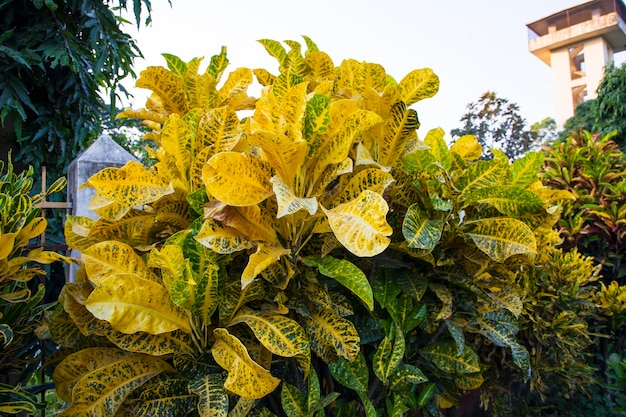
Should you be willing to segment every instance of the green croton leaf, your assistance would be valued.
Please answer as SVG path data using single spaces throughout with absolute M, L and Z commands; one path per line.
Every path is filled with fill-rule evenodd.
M 313 266 L 317 267 L 321 274 L 333 278 L 360 298 L 370 310 L 373 310 L 373 292 L 368 280 L 364 273 L 357 267 L 349 261 L 335 258 L 330 256 L 311 256 L 303 259 L 304 263 L 309 266 Z
M 419 204 L 415 203 L 409 207 L 403 220 L 402 231 L 409 248 L 422 249 L 426 251 L 432 251 L 439 241 L 443 232 L 443 219 L 429 219 L 426 212 L 422 210 Z
M 543 202 L 538 195 L 533 192 L 520 187 L 505 185 L 496 185 L 481 188 L 467 195 L 464 199 L 466 205 L 472 205 L 480 203 L 491 205 L 503 214 L 512 217 L 520 217 L 539 212 L 542 208 Z
M 224 379 L 222 375 L 218 374 L 207 374 L 198 376 L 189 383 L 189 391 L 197 395 L 198 399 L 197 409 L 200 417 L 227 417 L 229 407 L 228 394 L 224 386 Z
M 420 352 L 423 357 L 431 362 L 441 370 L 448 373 L 455 374 L 469 374 L 476 373 L 481 371 L 478 356 L 467 344 L 459 356 L 457 343 L 451 340 L 441 340 L 426 346 Z
M 341 384 L 358 392 L 367 392 L 369 384 L 368 366 L 366 362 L 365 358 L 360 351 L 352 362 L 341 357 L 337 362 L 329 364 L 329 368 L 334 378 Z

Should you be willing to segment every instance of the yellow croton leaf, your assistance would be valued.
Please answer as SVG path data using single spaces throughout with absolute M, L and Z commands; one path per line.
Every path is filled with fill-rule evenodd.
M 139 206 L 151 203 L 166 195 L 173 193 L 174 189 L 170 183 L 159 175 L 152 169 L 147 169 L 137 161 L 129 161 L 126 165 L 120 168 L 113 167 L 104 169 L 89 178 L 88 182 L 93 187 L 103 196 L 111 200 L 130 207 Z
M 199 120 L 196 135 L 196 152 L 200 152 L 210 146 L 213 154 L 233 150 L 240 140 L 240 135 L 238 130 L 239 122 L 236 112 L 229 106 L 209 110 L 204 113 Z
M 15 246 L 14 245 L 17 233 L 5 233 L 0 235 L 0 260 L 6 259 L 13 251 Z
M 204 205 L 204 218 L 218 221 L 224 226 L 232 227 L 252 241 L 261 241 L 270 243 L 277 241 L 276 230 L 273 220 L 276 213 L 270 213 L 268 209 L 262 208 L 258 205 L 242 207 L 235 207 L 229 206 L 219 201 L 212 201 Z
M 162 107 L 165 112 L 183 114 L 187 111 L 187 102 L 185 90 L 182 79 L 162 66 L 151 66 L 141 72 L 136 84 L 137 88 L 144 88 L 153 91 L 153 95 L 156 103 L 147 108 Z
M 250 255 L 248 264 L 244 270 L 241 277 L 241 288 L 244 289 L 262 272 L 269 267 L 279 261 L 281 256 L 287 255 L 291 252 L 279 245 L 268 245 L 260 243 L 258 246 L 257 250 L 254 254 Z
M 89 209 L 102 218 L 109 221 L 114 222 L 118 221 L 126 215 L 130 211 L 131 207 L 125 204 L 117 202 L 105 197 L 99 193 L 97 191 L 89 203 Z
M 68 215 L 64 227 L 65 238 L 68 246 L 79 251 L 83 251 L 92 245 L 101 241 L 101 238 L 90 236 L 90 231 L 96 222 L 88 217 Z
M 161 145 L 164 150 L 174 158 L 176 167 L 178 168 L 178 172 L 184 176 L 183 182 L 187 182 L 190 169 L 192 160 L 191 147 L 193 141 L 192 137 L 194 133 L 186 121 L 176 114 L 171 114 L 161 132 Z
M 464 161 L 469 162 L 476 160 L 482 156 L 482 147 L 476 139 L 476 135 L 464 135 L 455 140 L 455 141 L 450 148 L 450 151 L 458 153 Z
M 144 120 L 148 121 L 153 122 L 159 125 L 163 125 L 167 119 L 166 115 L 162 113 L 150 110 L 145 109 L 140 109 L 134 110 L 129 108 L 124 110 L 116 116 L 116 119 L 127 118 L 131 118 Z
M 211 219 L 206 219 L 197 234 L 194 238 L 201 244 L 218 253 L 225 254 L 230 254 L 239 251 L 251 248 L 254 243 L 247 237 L 234 228 L 222 225 L 218 222 Z
M 354 175 L 343 189 L 340 196 L 340 202 L 343 203 L 357 198 L 363 191 L 368 190 L 375 192 L 382 195 L 386 189 L 394 180 L 393 176 L 389 173 L 375 168 L 370 168 L 360 171 L 355 175 Z
M 439 78 L 430 68 L 414 69 L 402 79 L 398 85 L 402 99 L 407 104 L 405 105 L 410 106 L 416 102 L 426 98 L 430 98 L 436 94 L 439 88 Z
M 252 360 L 246 348 L 241 341 L 231 334 L 226 329 L 218 328 L 213 331 L 216 341 L 211 351 L 216 362 L 224 369 L 228 372 L 228 376 L 223 386 L 229 391 L 244 398 L 251 399 L 259 399 L 264 397 L 274 391 L 279 384 L 281 380 L 271 375 L 270 371 L 264 368 Z
M 91 246 L 82 253 L 82 257 L 89 280 L 96 285 L 101 283 L 112 275 L 121 273 L 132 274 L 140 278 L 154 280 L 158 279 L 151 272 L 141 257 L 136 254 L 133 248 L 123 242 L 111 241 L 103 241 L 95 244 Z
M 304 140 L 296 141 L 285 135 L 262 131 L 258 131 L 249 137 L 249 144 L 259 147 L 262 151 L 262 156 L 276 171 L 277 175 L 284 179 L 287 184 L 292 185 L 295 177 L 297 173 L 304 161 L 308 150 L 308 145 Z
M 304 198 L 296 196 L 294 190 L 284 182 L 282 178 L 278 176 L 273 176 L 270 181 L 272 183 L 274 192 L 275 193 L 278 205 L 278 210 L 276 218 L 280 218 L 297 212 L 303 209 L 307 210 L 310 215 L 314 215 L 317 211 L 318 206 L 317 199 L 313 197 Z
M 143 279 L 131 274 L 115 274 L 100 283 L 93 291 L 85 303 L 86 308 L 98 319 L 108 321 L 114 329 L 127 334 L 139 332 L 145 332 L 151 334 L 159 334 L 181 329 L 187 333 L 191 332 L 189 321 L 184 311 L 173 304 L 168 291 L 165 287 L 151 280 Z
M 261 202 L 272 195 L 273 191 L 269 180 L 272 176 L 270 168 L 258 158 L 241 153 L 233 152 L 223 152 L 213 156 L 203 168 L 202 174 L 205 187 L 208 194 L 231 206 L 250 206 Z
M 50 251 L 45 251 L 42 247 L 31 250 L 26 256 L 29 260 L 37 262 L 43 264 L 50 264 L 57 261 L 61 261 L 67 263 L 71 263 L 71 259 L 56 252 Z
M 47 222 L 45 218 L 41 217 L 36 217 L 29 223 L 21 228 L 17 234 L 14 244 L 15 247 L 22 247 L 27 245 L 30 240 L 40 235 L 45 231 L 47 226 Z
M 373 112 L 362 110 L 357 110 L 348 115 L 343 121 L 342 125 L 330 138 L 319 152 L 319 156 L 313 168 L 313 177 L 316 182 L 328 165 L 341 163 L 347 157 L 354 143 L 358 141 L 357 138 L 363 132 L 383 120 Z
M 385 218 L 388 211 L 388 205 L 381 195 L 373 191 L 364 190 L 357 198 L 328 210 L 322 207 L 328 219 L 331 228 L 335 236 L 344 247 L 354 254 L 361 257 L 368 257 L 377 255 L 386 249 L 390 242 L 389 237 L 393 231 Z
M 234 325 L 240 323 L 246 323 L 254 333 L 256 337 L 263 345 L 267 349 L 274 354 L 286 357 L 294 357 L 300 355 L 306 355 L 310 350 L 308 338 L 303 328 L 294 320 L 279 314 L 263 314 L 250 308 L 243 307 L 232 320 L 229 325 Z

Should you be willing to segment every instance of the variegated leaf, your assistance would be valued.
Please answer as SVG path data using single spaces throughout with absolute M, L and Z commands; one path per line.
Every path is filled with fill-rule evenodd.
M 518 254 L 535 254 L 537 250 L 537 245 L 535 236 L 531 229 L 525 224 L 519 220 L 512 218 L 489 218 L 472 222 L 473 228 L 468 234 L 472 239 L 478 248 L 485 253 L 491 258 L 497 262 L 503 262 L 511 256 Z
M 409 106 L 420 100 L 431 97 L 436 94 L 439 88 L 439 77 L 429 68 L 424 68 L 422 69 L 417 69 L 412 71 L 401 80 L 398 86 L 403 101 Z
M 197 409 L 200 417 L 227 417 L 229 406 L 228 394 L 224 386 L 224 378 L 219 374 L 206 374 L 198 376 L 189 383 L 189 391 L 197 395 L 198 399 Z
M 538 174 L 543 164 L 544 158 L 544 154 L 540 152 L 529 152 L 521 158 L 516 159 L 513 163 L 511 175 L 511 185 L 521 187 L 525 187 L 534 182 L 537 181 Z
M 218 253 L 224 254 L 228 254 L 247 249 L 253 247 L 253 242 L 236 230 L 230 227 L 224 227 L 217 222 L 210 219 L 205 220 L 197 234 L 194 238 L 201 244 Z
M 521 299 L 520 294 L 514 289 L 510 287 L 506 287 L 497 292 L 491 292 L 487 295 L 493 300 L 493 304 L 498 308 L 503 308 L 511 312 L 515 317 L 519 317 L 523 310 L 523 303 Z
M 235 112 L 230 106 L 226 106 L 208 110 L 203 113 L 199 121 L 196 136 L 196 151 L 200 152 L 210 146 L 210 155 L 220 152 L 232 151 L 239 141 L 240 137 L 238 130 L 239 121 Z
M 383 120 L 373 112 L 362 110 L 356 110 L 346 116 L 341 125 L 330 137 L 323 148 L 317 151 L 318 158 L 313 168 L 313 178 L 315 182 L 319 179 L 327 166 L 333 164 L 339 164 L 347 157 L 352 146 L 356 141 L 357 137 L 363 132 Z
M 374 306 L 372 289 L 366 276 L 357 266 L 346 260 L 334 258 L 330 256 L 312 256 L 304 259 L 304 263 L 309 266 L 316 266 L 321 274 L 333 278 L 361 299 L 372 312 Z
M 246 323 L 254 333 L 256 337 L 268 350 L 274 354 L 286 357 L 291 357 L 308 354 L 310 349 L 308 339 L 303 328 L 295 321 L 282 315 L 276 314 L 263 314 L 244 306 L 228 325 L 234 325 L 240 323 Z
M 458 355 L 458 348 L 456 342 L 449 340 L 440 340 L 428 345 L 423 348 L 420 352 L 423 357 L 431 362 L 441 370 L 448 373 L 455 374 L 470 374 L 480 372 L 481 370 L 478 356 L 470 347 L 466 345 L 461 355 Z
M 239 339 L 232 335 L 225 329 L 219 328 L 214 330 L 214 334 L 216 341 L 211 350 L 215 361 L 224 369 L 228 372 L 228 376 L 223 386 L 229 391 L 242 397 L 253 400 L 262 398 L 274 391 L 280 382 L 280 380 L 272 376 L 270 372 L 252 360 L 246 348 Z
M 189 335 L 181 331 L 177 331 L 155 335 L 143 332 L 139 332 L 131 334 L 127 334 L 108 328 L 105 334 L 106 338 L 112 343 L 121 349 L 128 352 L 142 353 L 154 356 L 162 356 L 186 351 L 193 354 L 194 348 L 193 343 Z
M 229 73 L 226 80 L 218 91 L 218 107 L 228 103 L 229 100 L 245 92 L 253 80 L 251 69 L 240 67 Z
M 467 162 L 471 162 L 479 159 L 482 155 L 483 150 L 481 145 L 477 140 L 475 135 L 464 135 L 455 140 L 455 141 L 450 148 L 450 152 L 455 152 L 461 157 L 463 161 Z
M 189 125 L 177 114 L 171 114 L 161 131 L 161 147 L 174 158 L 176 166 L 183 177 L 179 178 L 185 182 L 189 181 L 188 177 L 192 161 L 191 146 L 195 139 Z
M 177 417 L 186 417 L 190 412 L 196 408 L 197 397 L 188 391 L 188 380 L 181 378 L 171 378 L 162 380 L 143 388 L 140 397 L 136 400 L 127 401 L 128 407 L 131 415 L 138 417 L 166 416 Z
M 147 266 L 151 268 L 159 268 L 161 273 L 161 277 L 163 281 L 165 288 L 169 290 L 174 281 L 183 279 L 185 266 L 186 265 L 184 255 L 181 246 L 171 244 L 163 246 L 160 252 L 157 248 L 152 249 L 147 260 Z
M 293 214 L 303 209 L 307 211 L 310 215 L 314 215 L 317 211 L 318 206 L 317 199 L 314 197 L 303 198 L 296 195 L 294 190 L 278 176 L 273 176 L 270 181 L 272 184 L 278 205 L 278 211 L 275 218 L 279 218 Z
M 236 206 L 247 206 L 257 204 L 274 194 L 269 181 L 272 175 L 269 167 L 258 158 L 235 152 L 223 152 L 213 156 L 203 168 L 203 181 L 208 194 L 229 205 Z
M 90 415 L 114 415 L 129 394 L 150 379 L 162 372 L 170 372 L 174 370 L 162 359 L 146 355 L 125 352 L 114 348 L 87 348 L 70 355 L 57 366 L 53 375 L 56 387 L 60 387 L 62 398 L 67 398 L 73 404 L 61 414 L 67 416 Z
M 466 205 L 481 203 L 490 205 L 494 207 L 503 214 L 516 218 L 539 212 L 543 208 L 543 203 L 539 196 L 532 192 L 519 187 L 508 185 L 495 185 L 480 188 L 471 193 L 466 195 L 464 199 Z
M 402 232 L 409 248 L 422 249 L 428 251 L 432 251 L 439 241 L 443 232 L 443 219 L 429 219 L 427 215 L 421 208 L 419 204 L 415 203 L 409 207 L 405 215 L 402 226 Z
M 281 393 L 281 404 L 285 413 L 289 417 L 312 417 L 307 408 L 307 397 L 294 386 L 283 381 Z
M 328 128 L 330 121 L 330 99 L 326 95 L 320 94 L 314 94 L 312 98 L 307 101 L 305 113 L 305 130 L 311 134 L 323 134 L 327 133 Z M 328 56 L 324 54 L 326 58 Z
M 467 170 L 463 174 L 456 183 L 457 188 L 462 191 L 460 198 L 463 198 L 478 189 L 489 186 L 504 184 L 509 173 L 509 166 L 502 162 L 494 159 L 489 161 L 482 160 L 468 166 Z
M 407 109 L 407 105 L 403 101 L 399 101 L 393 104 L 385 126 L 382 139 L 378 144 L 378 162 L 385 166 L 395 166 L 396 164 L 403 155 L 407 141 L 417 139 L 417 135 L 416 131 L 419 127 L 417 112 L 412 109 Z
M 337 357 L 342 357 L 351 361 L 355 359 L 360 350 L 359 342 L 360 338 L 352 322 L 339 316 L 336 312 L 329 308 L 325 308 L 311 313 L 310 317 L 305 318 L 305 328 L 309 338 L 311 349 L 315 352 L 327 363 L 334 362 Z
M 358 392 L 367 392 L 369 385 L 369 378 L 368 367 L 365 358 L 361 352 L 358 353 L 353 361 L 341 358 L 336 362 L 327 364 L 333 377 L 341 384 L 346 387 L 354 390 Z
M 269 243 L 277 242 L 276 232 L 274 224 L 275 213 L 265 206 L 261 207 L 257 205 L 244 207 L 232 207 L 218 201 L 212 201 L 204 205 L 204 219 L 210 219 L 217 220 L 224 226 L 232 227 L 251 240 L 256 241 L 263 241 Z
M 105 168 L 89 178 L 88 182 L 92 186 L 103 196 L 113 201 L 128 207 L 133 207 L 151 203 L 166 195 L 173 193 L 173 186 L 153 170 L 147 169 L 137 162 L 129 161 L 124 167 L 118 168 Z
M 124 333 L 146 332 L 152 334 L 159 334 L 180 329 L 188 333 L 191 332 L 189 321 L 185 313 L 172 303 L 167 289 L 158 283 L 129 274 L 114 274 L 100 283 L 89 296 L 85 303 L 88 310 L 99 319 L 108 321 L 114 329 Z
M 360 171 L 350 179 L 348 183 L 342 190 L 339 198 L 339 202 L 342 203 L 352 200 L 358 197 L 363 191 L 368 190 L 375 192 L 382 195 L 387 188 L 394 180 L 393 176 L 389 173 L 375 168 L 368 168 Z
M 380 343 L 374 354 L 372 361 L 372 367 L 375 374 L 383 383 L 387 384 L 389 378 L 395 371 L 402 360 L 406 349 L 404 336 L 400 327 L 396 325 L 394 327 L 395 331 L 392 337 L 385 337 Z
M 278 262 L 281 256 L 288 255 L 291 251 L 279 245 L 273 245 L 259 244 L 255 253 L 250 255 L 248 263 L 241 276 L 241 286 L 243 290 L 260 274 L 265 270 Z
M 163 107 L 167 112 L 172 113 L 184 114 L 187 109 L 185 90 L 183 84 L 182 79 L 166 69 L 167 68 L 154 66 L 148 68 L 140 73 L 140 77 L 136 83 L 136 87 L 143 88 L 153 91 L 160 99 Z
M 446 132 L 441 128 L 436 128 L 428 131 L 424 141 L 425 144 L 430 147 L 430 151 L 443 168 L 447 170 L 450 170 L 452 163 L 450 152 L 447 146 L 446 142 L 444 138 Z
M 329 210 L 323 209 L 328 219 L 331 228 L 335 236 L 349 251 L 358 256 L 365 257 L 377 255 L 386 249 L 390 242 L 389 237 L 392 233 L 392 229 L 385 219 L 389 208 L 383 197 L 373 191 L 365 190 L 355 199 L 337 206 Z
M 257 131 L 248 138 L 250 144 L 261 148 L 262 152 L 262 156 L 276 171 L 277 175 L 283 179 L 288 185 L 293 186 L 295 176 L 303 163 L 308 150 L 307 143 L 303 140 L 296 140 L 283 134 L 279 134 L 263 131 Z
M 455 383 L 457 387 L 463 390 L 469 391 L 478 389 L 482 385 L 484 381 L 484 376 L 480 373 L 473 374 L 468 374 L 456 375 L 454 379 L 454 383 Z
M 82 252 L 82 257 L 89 280 L 95 285 L 98 285 L 111 276 L 115 274 L 132 274 L 139 278 L 157 281 L 157 279 L 151 272 L 141 257 L 136 254 L 133 248 L 122 242 L 114 241 L 105 241 L 92 245 Z

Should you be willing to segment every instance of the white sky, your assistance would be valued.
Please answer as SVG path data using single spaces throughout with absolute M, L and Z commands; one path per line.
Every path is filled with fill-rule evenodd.
M 429 129 L 442 126 L 448 137 L 450 130 L 459 126 L 468 103 L 475 101 L 487 90 L 495 91 L 498 95 L 518 104 L 522 115 L 529 124 L 555 116 L 551 69 L 528 51 L 528 35 L 526 24 L 582 2 L 578 0 L 452 0 L 446 1 L 424 0 L 223 0 L 173 0 L 171 9 L 166 0 L 153 0 L 153 24 L 137 31 L 130 27 L 126 29 L 136 39 L 145 59 L 137 59 L 134 66 L 137 73 L 148 66 L 166 64 L 160 53 L 171 53 L 187 61 L 198 56 L 205 56 L 204 65 L 225 45 L 230 62 L 227 73 L 239 67 L 264 68 L 276 75 L 277 63 L 256 40 L 265 38 L 279 41 L 292 40 L 305 44 L 301 34 L 310 37 L 321 50 L 328 53 L 336 65 L 348 58 L 380 64 L 398 81 L 415 68 L 431 67 L 440 78 L 440 90 L 434 97 L 414 104 L 421 123 L 419 133 L 422 138 Z M 131 107 L 143 107 L 148 93 L 143 90 L 131 90 L 136 97 Z M 128 88 L 135 84 L 130 80 L 123 84 Z

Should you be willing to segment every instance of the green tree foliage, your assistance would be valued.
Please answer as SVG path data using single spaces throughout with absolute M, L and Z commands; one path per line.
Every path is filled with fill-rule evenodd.
M 614 131 L 617 132 L 613 140 L 618 143 L 622 151 L 626 151 L 626 62 L 619 67 L 617 67 L 612 63 L 605 68 L 605 73 L 597 91 L 597 98 L 594 105 L 594 114 L 595 122 L 593 128 L 593 132 L 597 132 L 604 136 Z
M 531 129 L 527 128 L 525 119 L 521 116 L 519 106 L 515 103 L 511 103 L 508 99 L 497 96 L 495 92 L 487 91 L 475 102 L 468 104 L 466 113 L 460 120 L 462 126 L 451 131 L 454 140 L 465 135 L 475 135 L 479 143 L 483 146 L 485 153 L 482 157 L 488 157 L 488 151 L 492 148 L 501 150 L 512 160 L 520 157 L 533 148 L 537 138 Z
M 117 13 L 127 7 L 127 0 L 2 0 L 0 4 L 0 104 L 0 143 L 6 155 L 7 148 L 15 148 L 13 153 L 23 166 L 32 165 L 38 173 L 41 165 L 47 165 L 52 176 L 60 176 L 66 169 L 70 161 L 98 135 L 103 112 L 108 111 L 102 95 L 109 94 L 109 101 L 114 104 L 117 93 L 117 82 L 132 73 L 133 60 L 141 54 L 134 40 L 122 30 L 122 19 Z M 147 24 L 150 18 L 150 2 L 146 0 L 132 0 L 132 6 L 137 24 L 141 23 L 141 14 L 143 7 L 148 11 Z
M 605 68 L 604 76 L 597 90 L 597 98 L 585 101 L 576 108 L 575 115 L 566 121 L 563 131 L 559 135 L 560 140 L 564 141 L 572 134 L 582 129 L 605 136 L 616 130 L 616 134 L 613 139 L 625 153 L 626 151 L 626 62 L 618 67 L 612 63 Z

